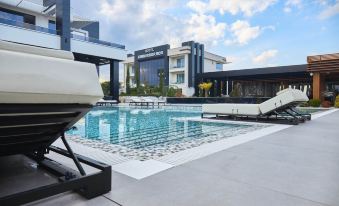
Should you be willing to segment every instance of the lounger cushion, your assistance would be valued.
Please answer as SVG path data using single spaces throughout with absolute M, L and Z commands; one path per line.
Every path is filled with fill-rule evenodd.
M 202 112 L 205 113 L 217 114 L 234 115 L 238 115 L 255 116 L 260 115 L 259 105 L 257 104 L 203 104 L 202 107 Z
M 299 103 L 308 101 L 308 99 L 306 95 L 299 90 L 293 89 L 288 89 L 276 96 L 260 104 L 259 107 L 262 114 L 266 114 L 273 111 L 284 107 L 291 106 L 295 106 Z
M 66 104 L 74 103 L 85 104 L 95 104 L 97 100 L 103 97 L 103 93 L 97 76 L 95 64 L 79 62 L 67 59 L 44 56 L 28 53 L 0 49 L 0 60 L 1 64 L 0 71 L 0 103 L 43 103 Z
M 70 52 L 62 50 L 51 49 L 38 47 L 14 43 L 0 40 L 0 50 L 4 50 L 18 52 L 33 54 L 43 56 L 58 58 L 65 59 L 74 60 L 74 57 L 72 52 Z
M 277 96 L 284 93 L 292 90 L 292 88 L 287 88 L 285 89 L 284 89 L 276 93 Z

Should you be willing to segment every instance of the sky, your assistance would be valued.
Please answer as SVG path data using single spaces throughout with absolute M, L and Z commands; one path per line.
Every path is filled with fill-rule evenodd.
M 339 0 L 94 0 L 72 0 L 72 10 L 74 14 L 100 22 L 100 39 L 125 45 L 128 52 L 132 53 L 137 50 L 165 44 L 170 44 L 172 48 L 180 46 L 181 42 L 193 40 L 205 44 L 205 50 L 224 56 L 231 63 L 224 66 L 224 70 L 245 69 L 263 67 L 299 64 L 306 64 L 306 56 L 316 54 L 339 53 Z M 108 67 L 101 68 L 101 78 L 109 80 Z

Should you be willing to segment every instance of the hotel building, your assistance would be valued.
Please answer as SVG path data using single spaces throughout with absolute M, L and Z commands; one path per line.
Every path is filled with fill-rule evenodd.
M 222 71 L 223 65 L 227 63 L 225 57 L 221 56 L 205 51 L 204 46 L 205 45 L 192 41 L 182 43 L 182 46 L 177 48 L 171 48 L 168 44 L 135 51 L 134 55 L 129 54 L 127 58 L 123 63 L 124 67 L 124 78 L 123 83 L 125 89 L 126 85 L 127 70 L 129 70 L 130 76 L 130 84 L 131 88 L 136 87 L 136 72 L 139 72 L 140 85 L 159 86 L 160 72 L 163 72 L 164 76 L 164 85 L 167 86 L 177 88 L 182 90 L 182 94 L 186 96 L 193 96 L 196 92 L 196 85 L 197 83 L 195 79 L 197 74 L 208 72 Z
M 119 93 L 119 61 L 126 60 L 126 53 L 125 46 L 110 42 L 99 40 L 100 31 L 98 22 L 74 15 L 71 9 L 70 0 L 0 0 L 0 39 L 6 41 L 48 48 L 72 51 L 74 56 L 75 60 L 92 63 L 96 65 L 99 73 L 99 67 L 103 65 L 110 65 L 110 95 L 114 99 L 118 99 Z

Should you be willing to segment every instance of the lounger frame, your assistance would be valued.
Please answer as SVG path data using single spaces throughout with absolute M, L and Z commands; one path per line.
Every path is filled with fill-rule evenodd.
M 72 190 L 77 192 L 87 198 L 91 198 L 99 196 L 108 192 L 111 190 L 111 166 L 102 163 L 80 155 L 74 154 L 65 137 L 64 132 L 69 129 L 93 107 L 91 105 L 79 104 L 0 104 L 0 156 L 17 155 L 25 155 L 38 163 L 39 169 L 46 170 L 52 174 L 59 180 L 58 183 L 38 187 L 22 192 L 6 196 L 0 197 L 0 205 L 19 205 L 37 200 Z M 75 164 L 78 171 L 72 169 L 44 156 L 51 151 L 72 159 Z M 81 163 L 98 169 L 98 173 L 86 174 L 84 169 L 82 168 Z M 61 149 L 51 145 L 57 138 L 61 138 L 67 150 Z
M 269 120 L 285 124 L 289 124 L 296 125 L 302 122 L 304 122 L 308 120 L 311 120 L 311 114 L 303 114 L 298 112 L 295 108 L 297 106 L 294 102 L 293 104 L 284 105 L 283 107 L 277 108 L 274 110 L 265 114 L 255 115 L 239 115 L 235 114 L 215 113 L 208 113 L 204 112 L 200 114 L 203 119 L 205 114 L 212 115 L 216 115 L 216 118 L 219 118 L 219 116 L 227 116 L 234 120 L 241 119 L 245 119 L 249 120 L 249 119 L 257 121 L 262 121 L 266 122 Z

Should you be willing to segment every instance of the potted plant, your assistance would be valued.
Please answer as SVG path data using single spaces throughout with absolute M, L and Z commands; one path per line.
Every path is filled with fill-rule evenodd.
M 205 97 L 208 97 L 208 93 L 212 86 L 212 82 L 204 82 L 198 85 L 198 86 L 200 89 L 205 91 Z
M 336 95 L 335 104 L 334 106 L 337 108 L 339 108 L 339 94 L 337 97 Z
M 311 107 L 319 107 L 321 105 L 321 101 L 318 99 L 310 99 L 312 100 L 308 100 L 310 101 L 308 102 Z
M 323 106 L 321 107 L 327 108 L 331 107 L 331 102 L 329 101 L 323 101 L 321 105 Z

